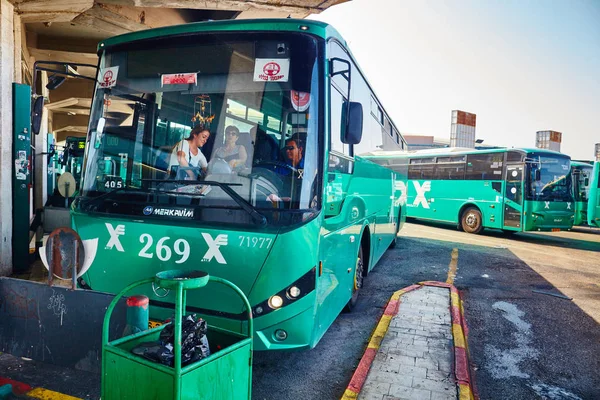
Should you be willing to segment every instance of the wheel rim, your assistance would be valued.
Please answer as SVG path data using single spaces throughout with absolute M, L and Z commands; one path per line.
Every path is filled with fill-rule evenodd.
M 476 228 L 478 224 L 478 220 L 477 216 L 473 213 L 469 213 L 466 217 L 465 221 L 468 227 L 469 226 L 471 228 Z
M 357 257 L 357 262 L 355 275 L 354 280 L 354 289 L 355 291 L 361 288 L 363 283 L 363 266 L 362 257 L 359 255 L 358 259 Z

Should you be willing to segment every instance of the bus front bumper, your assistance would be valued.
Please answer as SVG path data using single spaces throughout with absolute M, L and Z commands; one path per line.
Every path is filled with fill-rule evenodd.
M 526 230 L 531 231 L 558 231 L 569 230 L 572 228 L 574 221 L 574 213 L 569 213 L 554 211 L 546 211 L 544 212 L 538 211 L 536 212 L 532 212 L 527 225 L 528 225 Z
M 272 350 L 292 350 L 309 349 L 312 345 L 313 333 L 315 320 L 314 297 L 314 292 L 295 303 L 274 311 L 264 316 L 254 318 L 254 335 L 253 350 L 257 351 Z

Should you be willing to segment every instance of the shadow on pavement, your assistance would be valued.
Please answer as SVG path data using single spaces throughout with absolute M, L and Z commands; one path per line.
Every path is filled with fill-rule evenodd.
M 547 246 L 560 247 L 579 250 L 596 251 L 600 252 L 600 242 L 583 240 L 575 237 L 570 238 L 562 236 L 554 236 L 548 233 L 540 232 L 532 232 L 506 233 L 502 230 L 489 228 L 491 229 L 485 229 L 479 234 L 474 237 L 480 236 L 511 240 L 518 242 L 524 242 L 538 245 Z M 449 232 L 458 231 L 454 224 L 438 222 L 418 220 L 411 220 L 410 224 L 433 227 L 448 230 Z M 589 230 L 579 229 L 576 233 L 587 233 L 600 234 Z M 568 231 L 562 233 L 568 235 Z

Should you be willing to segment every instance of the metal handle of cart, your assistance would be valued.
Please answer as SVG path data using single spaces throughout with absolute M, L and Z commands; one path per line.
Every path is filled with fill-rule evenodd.
M 176 294 L 174 329 L 174 362 L 173 373 L 178 376 L 181 375 L 182 368 L 181 363 L 182 321 L 186 308 L 184 290 L 197 289 L 203 287 L 209 282 L 215 282 L 227 286 L 237 293 L 242 300 L 246 308 L 248 316 L 248 337 L 252 347 L 253 333 L 253 323 L 252 310 L 249 301 L 241 290 L 234 284 L 224 279 L 211 276 L 204 272 L 198 271 L 188 271 L 172 270 L 158 273 L 155 277 L 136 282 L 129 285 L 117 294 L 107 309 L 103 323 L 102 342 L 103 348 L 109 345 L 109 332 L 110 318 L 114 309 L 120 298 L 137 287 L 148 284 L 152 284 L 160 287 L 174 290 Z M 178 398 L 180 389 L 177 385 L 175 388 L 174 398 Z M 142 333 L 137 333 L 131 336 L 139 335 Z M 123 338 L 115 340 L 120 342 Z M 250 374 L 250 386 L 251 384 L 251 372 Z

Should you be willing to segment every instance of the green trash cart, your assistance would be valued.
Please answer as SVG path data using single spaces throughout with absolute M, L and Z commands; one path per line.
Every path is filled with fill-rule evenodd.
M 217 277 L 213 277 L 202 271 L 191 271 L 171 270 L 160 272 L 154 277 L 131 284 L 117 294 L 107 309 L 103 325 L 102 340 L 102 400 L 201 399 L 251 399 L 252 337 L 253 332 L 251 307 L 245 295 L 237 286 L 226 280 Z M 174 325 L 174 367 L 150 361 L 131 352 L 139 343 L 158 340 L 160 333 L 167 324 L 109 342 L 108 332 L 111 314 L 119 299 L 134 288 L 146 284 L 153 284 L 158 287 L 175 291 L 176 297 Z M 247 335 L 230 331 L 209 325 L 207 335 L 211 352 L 210 356 L 185 366 L 181 365 L 182 322 L 186 308 L 186 290 L 203 288 L 209 282 L 224 284 L 232 289 L 242 298 L 248 313 Z

